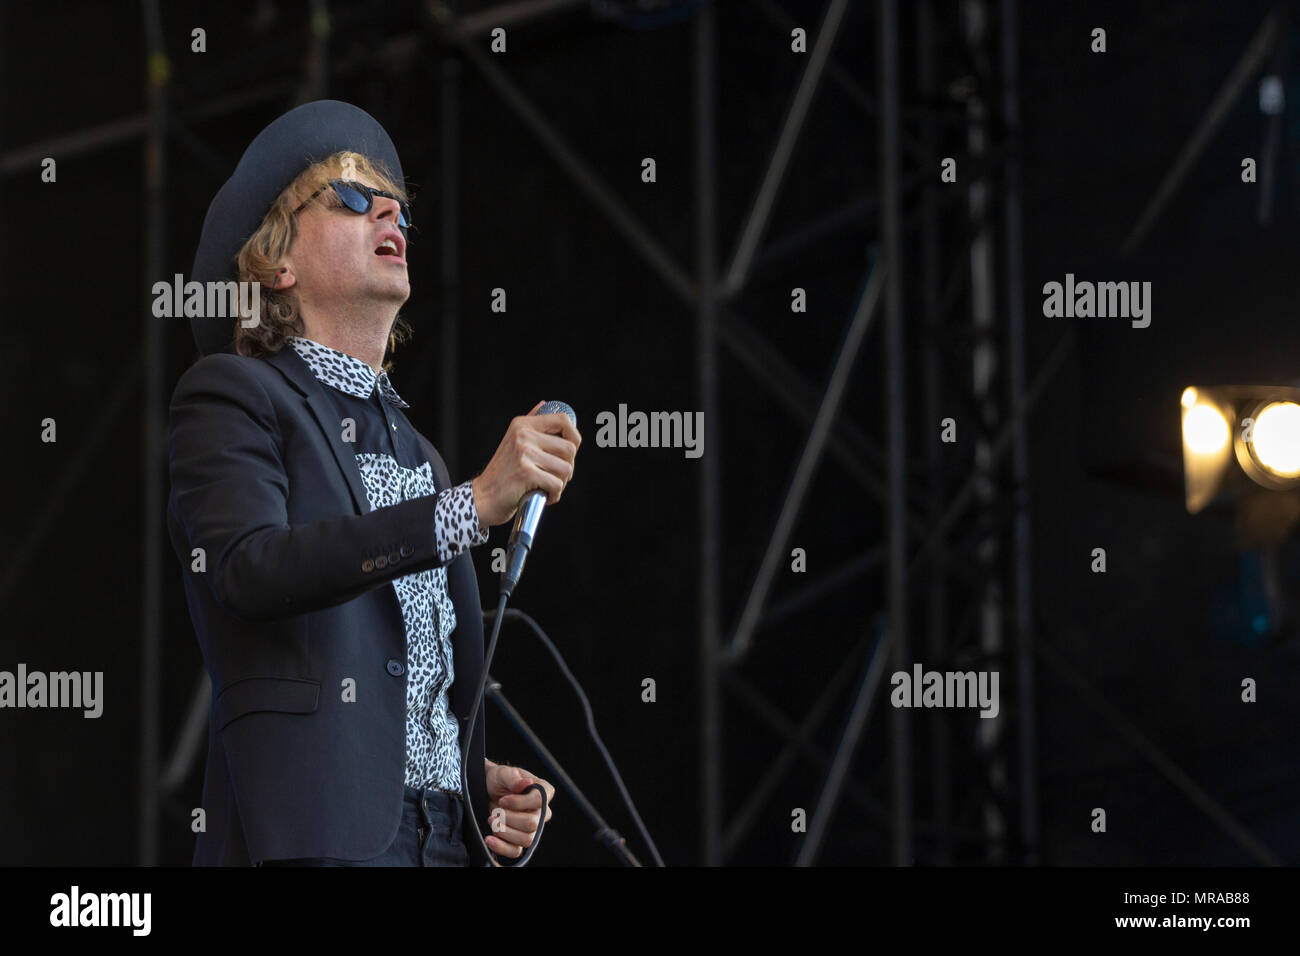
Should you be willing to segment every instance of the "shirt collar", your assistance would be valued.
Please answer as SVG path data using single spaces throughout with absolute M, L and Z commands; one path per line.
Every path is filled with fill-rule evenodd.
M 392 404 L 402 408 L 411 407 L 399 396 L 385 371 L 377 373 L 365 362 L 349 354 L 301 336 L 290 336 L 287 341 L 305 361 L 319 380 L 355 397 L 368 399 L 377 388 L 382 396 Z

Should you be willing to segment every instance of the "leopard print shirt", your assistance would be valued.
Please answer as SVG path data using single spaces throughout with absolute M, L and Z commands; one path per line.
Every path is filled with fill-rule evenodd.
M 393 579 L 406 630 L 407 668 L 406 785 L 417 788 L 435 786 L 461 791 L 457 720 L 450 708 L 450 689 L 455 677 L 451 636 L 456 626 L 456 613 L 448 591 L 445 565 Z M 386 372 L 376 373 L 365 361 L 303 337 L 290 337 L 289 343 L 323 383 L 367 403 L 364 413 L 388 438 L 355 454 L 372 510 L 421 496 L 438 494 L 430 465 L 421 452 L 419 467 L 408 467 L 396 461 L 397 441 L 390 433 L 408 425 L 403 419 L 381 407 L 380 399 L 398 408 L 410 407 L 397 393 Z M 441 492 L 435 507 L 435 533 L 440 561 L 448 562 L 471 547 L 488 541 L 488 533 L 478 520 L 470 481 Z

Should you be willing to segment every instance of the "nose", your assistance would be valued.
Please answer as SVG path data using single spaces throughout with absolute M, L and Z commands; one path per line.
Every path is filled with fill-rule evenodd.
M 394 225 L 398 224 L 400 209 L 400 205 L 396 200 L 386 197 L 375 195 L 373 199 L 372 214 L 376 220 L 390 220 Z

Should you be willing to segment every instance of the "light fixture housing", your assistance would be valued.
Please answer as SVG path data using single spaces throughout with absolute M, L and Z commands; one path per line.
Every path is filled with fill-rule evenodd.
M 1185 503 L 1189 514 L 1202 511 L 1223 492 L 1237 485 L 1230 462 L 1235 458 L 1241 472 L 1259 487 L 1276 492 L 1300 492 L 1300 388 L 1285 386 L 1190 386 L 1183 390 L 1181 400 Z

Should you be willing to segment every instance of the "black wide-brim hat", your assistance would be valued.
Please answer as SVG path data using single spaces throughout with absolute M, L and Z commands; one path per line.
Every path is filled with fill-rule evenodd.
M 246 241 L 259 227 L 275 199 L 308 166 L 344 149 L 356 152 L 383 165 L 400 185 L 403 175 L 395 147 L 386 131 L 374 117 L 356 106 L 336 100 L 320 100 L 298 106 L 267 125 L 246 148 L 234 172 L 213 198 L 206 214 L 190 278 L 201 283 L 236 280 L 236 256 Z M 233 340 L 234 317 L 191 317 L 191 328 L 201 355 L 224 350 Z

